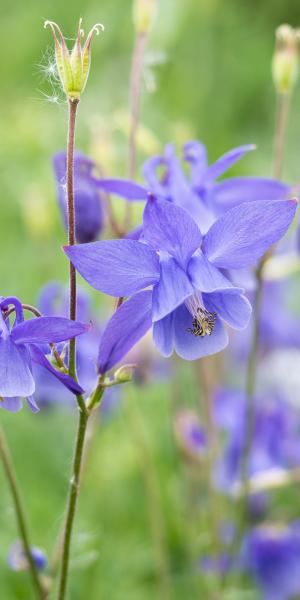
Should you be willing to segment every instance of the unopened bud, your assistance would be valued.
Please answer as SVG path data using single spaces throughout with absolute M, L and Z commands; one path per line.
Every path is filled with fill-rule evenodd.
M 119 368 L 114 374 L 114 379 L 115 383 L 124 383 L 128 382 L 132 380 L 134 370 L 136 366 L 137 365 L 129 364 L 128 365 L 124 365 Z
M 274 83 L 278 93 L 285 94 L 290 93 L 297 79 L 298 73 L 298 53 L 299 31 L 286 24 L 284 24 L 277 28 L 276 33 L 276 44 L 272 64 L 272 70 Z
M 133 17 L 135 28 L 137 33 L 147 33 L 151 26 L 155 15 L 156 9 L 156 0 L 134 0 L 133 11 Z
M 81 27 L 82 19 L 80 19 L 78 28 L 77 37 L 71 53 L 68 49 L 63 35 L 58 25 L 51 21 L 45 21 L 44 27 L 50 27 L 54 38 L 55 48 L 56 65 L 63 89 L 68 99 L 72 101 L 79 101 L 86 84 L 89 72 L 91 60 L 91 43 L 94 33 L 99 34 L 100 29 L 104 30 L 103 24 L 98 24 L 94 25 L 88 34 L 83 49 L 81 46 L 81 37 L 84 33 Z

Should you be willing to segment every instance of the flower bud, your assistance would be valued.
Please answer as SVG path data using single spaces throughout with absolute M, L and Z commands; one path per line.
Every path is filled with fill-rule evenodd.
M 278 93 L 282 94 L 286 94 L 290 93 L 296 81 L 298 74 L 298 48 L 299 32 L 288 25 L 284 24 L 277 28 L 276 33 L 276 42 L 272 65 L 273 80 Z
M 150 28 L 155 15 L 156 7 L 156 0 L 134 0 L 133 11 L 133 17 L 136 33 L 147 33 Z
M 114 374 L 114 381 L 119 384 L 128 382 L 132 380 L 134 370 L 136 365 L 130 364 L 126 365 L 124 365 L 119 368 Z
M 50 27 L 54 38 L 55 48 L 56 65 L 63 89 L 68 99 L 72 101 L 79 101 L 86 84 L 89 72 L 91 57 L 91 53 L 90 49 L 92 38 L 94 33 L 99 34 L 100 29 L 104 30 L 103 24 L 97 24 L 92 27 L 87 37 L 83 49 L 81 46 L 81 37 L 83 34 L 81 27 L 82 19 L 80 19 L 78 28 L 77 37 L 73 49 L 69 52 L 63 35 L 60 28 L 55 22 L 49 21 L 45 21 L 44 27 Z

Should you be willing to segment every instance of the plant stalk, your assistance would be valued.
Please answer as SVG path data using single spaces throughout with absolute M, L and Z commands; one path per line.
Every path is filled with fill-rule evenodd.
M 9 485 L 13 502 L 19 533 L 31 576 L 38 600 L 43 600 L 47 598 L 48 593 L 44 588 L 40 579 L 36 565 L 31 553 L 31 548 L 29 540 L 28 526 L 27 525 L 19 487 L 15 471 L 12 460 L 3 430 L 0 427 L 0 455 L 8 485 Z
M 130 82 L 129 107 L 130 113 L 129 145 L 128 148 L 128 162 L 127 173 L 129 179 L 134 179 L 136 171 L 137 153 L 137 137 L 139 124 L 142 76 L 144 55 L 147 36 L 146 32 L 138 32 L 136 36 L 133 52 L 131 69 Z M 132 214 L 132 204 L 128 201 L 126 204 L 126 210 L 124 224 L 125 231 L 129 230 L 131 226 Z

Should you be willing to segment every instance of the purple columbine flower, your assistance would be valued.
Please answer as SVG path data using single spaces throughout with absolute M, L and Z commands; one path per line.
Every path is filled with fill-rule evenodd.
M 120 179 L 100 179 L 96 181 L 99 188 L 109 193 L 118 195 L 129 201 L 147 201 L 147 190 L 160 198 L 164 199 L 184 208 L 191 215 L 204 235 L 213 223 L 228 210 L 245 202 L 273 200 L 281 200 L 291 195 L 292 187 L 286 184 L 272 179 L 257 177 L 232 177 L 221 181 L 217 181 L 224 173 L 247 153 L 256 147 L 251 144 L 245 145 L 232 149 L 219 158 L 214 164 L 208 166 L 205 146 L 201 143 L 196 141 L 190 141 L 183 146 L 183 158 L 185 165 L 182 166 L 176 155 L 173 144 L 167 144 L 164 156 L 154 156 L 145 163 L 143 170 L 144 177 L 148 186 L 148 190 L 143 185 Z M 133 232 L 133 238 L 138 239 L 141 233 L 139 228 Z M 189 177 L 187 173 L 187 164 L 189 168 Z M 160 175 L 163 167 L 164 173 Z
M 219 178 L 248 152 L 255 149 L 255 145 L 251 144 L 240 146 L 229 151 L 222 156 L 212 165 L 208 165 L 206 149 L 204 145 L 197 141 L 189 141 L 183 147 L 183 162 L 190 167 L 189 177 L 176 155 L 174 146 L 170 143 L 166 146 L 164 155 L 150 158 L 145 164 L 143 170 L 145 179 L 152 193 L 183 207 L 188 211 L 198 224 L 202 233 L 205 234 L 214 221 L 228 210 L 244 202 L 260 200 L 273 200 L 284 199 L 291 192 L 291 187 L 276 180 L 258 177 L 233 177 L 217 182 Z M 161 177 L 158 171 L 164 168 L 164 173 Z
M 104 223 L 104 212 L 102 200 L 95 179 L 92 175 L 95 164 L 91 159 L 79 152 L 75 152 L 74 161 L 74 195 L 75 209 L 76 231 L 76 239 L 78 243 L 90 242 L 96 240 L 101 233 Z M 58 152 L 53 159 L 53 163 L 57 185 L 57 196 L 65 227 L 67 227 L 67 210 L 66 187 L 66 152 Z
M 289 600 L 296 597 L 300 592 L 300 533 L 299 524 L 296 522 L 287 527 L 265 526 L 261 526 L 252 530 L 245 538 L 242 553 L 242 562 L 244 567 L 252 576 L 261 590 L 263 600 Z
M 82 388 L 67 374 L 55 369 L 46 358 L 43 349 L 44 344 L 63 342 L 88 331 L 89 326 L 63 317 L 45 317 L 33 318 L 25 321 L 21 302 L 15 297 L 1 298 L 0 305 L 0 406 L 16 413 L 22 406 L 22 398 L 26 398 L 33 412 L 39 411 L 33 395 L 35 391 L 35 383 L 32 371 L 32 363 L 37 363 L 49 371 L 64 385 L 75 394 L 83 392 Z M 6 315 L 6 311 L 11 304 L 15 309 L 15 320 L 12 327 Z
M 226 347 L 228 338 L 223 322 L 236 329 L 243 329 L 248 323 L 251 312 L 251 306 L 243 294 L 243 289 L 234 287 L 223 273 L 224 269 L 240 269 L 253 265 L 265 252 L 267 248 L 283 236 L 293 219 L 297 203 L 293 201 L 270 201 L 254 203 L 245 203 L 230 210 L 215 222 L 203 238 L 195 222 L 183 208 L 151 196 L 144 210 L 143 227 L 144 243 L 134 240 L 111 240 L 64 248 L 65 252 L 80 274 L 95 288 L 107 294 L 118 297 L 131 296 L 115 313 L 106 328 L 101 341 L 98 366 L 100 373 L 107 371 L 119 361 L 153 324 L 153 336 L 155 345 L 164 356 L 170 356 L 174 349 L 181 358 L 192 360 L 218 352 Z

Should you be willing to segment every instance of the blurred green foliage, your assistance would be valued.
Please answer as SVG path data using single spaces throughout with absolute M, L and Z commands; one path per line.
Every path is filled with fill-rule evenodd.
M 0 113 L 1 211 L 0 230 L 2 295 L 20 295 L 25 302 L 35 302 L 39 286 L 52 279 L 67 280 L 67 263 L 59 248 L 65 237 L 57 210 L 51 166 L 51 154 L 65 146 L 66 128 L 66 105 L 47 101 L 58 93 L 47 81 L 44 71 L 52 57 L 52 37 L 43 28 L 44 18 L 58 21 L 67 36 L 74 37 L 79 16 L 83 16 L 86 30 L 98 20 L 105 24 L 105 32 L 94 40 L 91 73 L 79 112 L 77 146 L 102 161 L 110 175 L 126 175 L 126 117 L 130 63 L 133 40 L 130 0 L 89 0 L 84 3 L 75 0 L 71 3 L 46 0 L 42 2 L 15 0 L 1 5 L 1 109 Z M 234 145 L 256 142 L 259 149 L 236 167 L 235 173 L 270 175 L 275 102 L 270 66 L 274 43 L 274 29 L 283 22 L 300 26 L 300 6 L 293 0 L 159 0 L 158 15 L 148 43 L 148 53 L 163 53 L 164 61 L 155 69 L 157 88 L 153 94 L 143 90 L 142 123 L 146 128 L 139 158 L 141 163 L 155 149 L 161 150 L 166 142 L 173 141 L 178 145 L 193 137 L 205 142 L 211 160 Z M 86 472 L 76 527 L 70 599 L 145 600 L 159 597 L 155 572 L 155 560 L 141 466 L 130 417 L 126 408 L 127 399 L 114 417 L 102 425 L 91 448 L 91 463 Z M 75 414 L 51 410 L 32 417 L 26 407 L 20 415 L 1 414 L 13 452 L 30 515 L 34 542 L 51 552 L 62 519 L 70 466 Z M 201 583 L 190 567 L 187 549 L 188 527 L 185 511 L 187 476 L 174 448 L 170 416 L 174 410 L 173 395 L 165 384 L 133 392 L 139 408 L 162 494 L 162 508 L 170 557 L 173 599 L 199 597 L 200 591 L 209 594 L 209 582 Z M 0 597 L 9 600 L 30 598 L 27 575 L 11 573 L 5 565 L 7 549 L 17 535 L 9 495 L 1 474 L 0 515 Z M 291 181 L 297 181 L 300 150 L 300 94 L 298 86 L 292 100 L 285 174 Z M 191 549 L 194 562 L 207 534 L 196 525 L 196 547 Z M 183 378 L 181 403 L 185 405 L 197 400 Z M 239 599 L 257 597 L 236 592 Z

